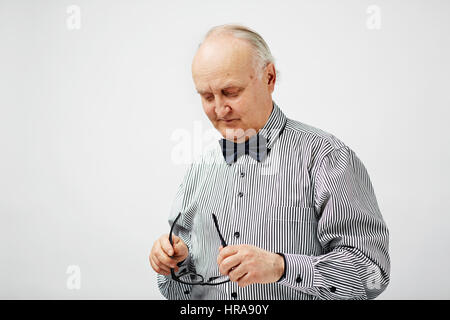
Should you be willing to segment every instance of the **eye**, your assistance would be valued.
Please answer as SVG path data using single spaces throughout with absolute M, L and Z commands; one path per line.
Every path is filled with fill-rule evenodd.
M 210 95 L 206 96 L 203 96 L 204 99 L 210 102 L 211 101 L 212 101 L 214 97 Z
M 235 91 L 233 92 L 226 92 L 225 95 L 229 97 L 237 97 L 239 95 L 239 91 Z
M 238 88 L 234 88 L 232 89 L 224 90 L 223 94 L 228 97 L 235 97 L 239 96 L 240 92 L 241 94 L 242 89 Z

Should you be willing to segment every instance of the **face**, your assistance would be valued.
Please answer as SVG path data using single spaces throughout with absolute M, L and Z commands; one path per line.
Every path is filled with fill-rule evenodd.
M 274 88 L 275 78 L 275 70 L 272 63 L 262 69 L 262 75 L 259 79 L 254 66 L 254 52 L 250 45 L 244 41 L 230 36 L 222 35 L 216 38 L 207 40 L 202 44 L 193 60 L 192 69 L 192 75 L 197 91 L 200 95 L 204 111 L 216 129 L 221 133 L 224 138 L 240 143 L 246 140 L 264 126 L 272 109 L 272 99 L 271 94 Z

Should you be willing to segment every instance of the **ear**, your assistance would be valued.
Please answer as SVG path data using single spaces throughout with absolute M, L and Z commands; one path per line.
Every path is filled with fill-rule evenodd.
M 273 63 L 271 63 L 267 66 L 265 78 L 267 82 L 268 89 L 270 92 L 271 93 L 274 91 L 276 79 L 276 72 L 275 67 Z

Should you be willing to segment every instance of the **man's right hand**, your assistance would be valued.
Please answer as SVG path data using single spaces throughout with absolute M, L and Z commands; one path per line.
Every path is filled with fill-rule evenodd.
M 172 234 L 173 248 L 169 240 L 168 234 L 163 234 L 160 238 L 156 240 L 152 248 L 151 252 L 149 256 L 149 260 L 152 267 L 157 273 L 164 275 L 170 275 L 170 268 L 173 268 L 177 273 L 179 268 L 178 269 L 177 263 L 182 261 L 186 259 L 188 255 L 188 249 L 185 243 L 177 236 Z

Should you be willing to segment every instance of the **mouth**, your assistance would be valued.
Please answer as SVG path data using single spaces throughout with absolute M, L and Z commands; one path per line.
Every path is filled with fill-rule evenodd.
M 226 123 L 232 123 L 234 121 L 240 120 L 238 119 L 232 119 L 228 120 L 222 119 L 220 120 Z

